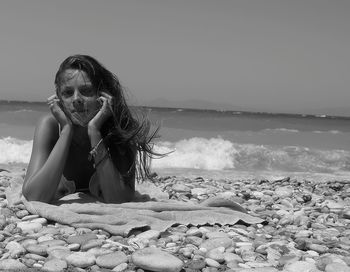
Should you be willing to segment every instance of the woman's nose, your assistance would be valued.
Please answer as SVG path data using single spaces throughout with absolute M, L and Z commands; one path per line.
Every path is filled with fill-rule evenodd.
M 78 107 L 82 104 L 83 104 L 83 100 L 78 91 L 75 91 L 73 97 L 73 106 L 75 107 L 79 106 Z
M 81 98 L 79 92 L 76 90 L 75 89 L 73 96 L 73 100 L 77 100 Z
M 72 101 L 74 108 L 79 109 L 83 106 L 83 101 L 82 101 L 78 99 L 79 100 L 73 100 L 73 103 Z
M 75 89 L 73 97 L 73 101 L 80 100 L 81 100 L 81 98 L 80 93 L 76 90 Z

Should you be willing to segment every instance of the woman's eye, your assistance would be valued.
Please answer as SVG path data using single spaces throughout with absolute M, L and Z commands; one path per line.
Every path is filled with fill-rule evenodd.
M 81 90 L 80 88 L 80 93 L 84 96 L 92 96 L 96 93 L 95 92 L 93 88 L 82 88 Z
M 74 91 L 70 89 L 66 89 L 62 91 L 61 94 L 63 97 L 69 97 L 73 95 Z

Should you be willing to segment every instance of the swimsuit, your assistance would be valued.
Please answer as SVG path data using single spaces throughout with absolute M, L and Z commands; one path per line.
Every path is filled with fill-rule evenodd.
M 74 181 L 70 180 L 67 180 L 62 174 L 62 177 L 59 184 L 55 195 L 55 199 L 58 199 L 63 197 L 69 194 L 72 194 L 78 192 L 86 193 L 98 198 L 102 198 L 102 194 L 99 183 L 97 179 L 96 172 L 95 172 L 90 179 L 89 184 L 89 188 L 84 188 L 76 189 L 76 186 Z
M 72 180 L 67 180 L 62 174 L 62 176 L 55 195 L 55 199 L 58 199 L 69 194 L 74 194 L 72 193 L 80 192 L 90 194 L 98 198 L 102 198 L 102 194 L 99 183 L 98 183 L 96 175 L 96 171 L 91 177 L 89 183 L 89 187 L 87 188 L 81 188 L 77 189 L 76 186 L 75 182 Z M 61 133 L 61 128 L 59 123 L 58 125 L 59 133 L 59 137 Z
M 55 197 L 56 200 L 61 198 L 69 194 L 74 194 L 72 193 L 80 192 L 92 195 L 98 199 L 103 199 L 102 192 L 97 176 L 96 172 L 94 172 L 90 179 L 88 189 L 87 187 L 79 188 L 77 189 L 75 181 L 71 180 L 68 180 L 62 175 L 61 179 L 56 192 Z M 132 166 L 130 167 L 126 174 L 126 176 L 130 176 L 132 170 L 134 172 L 135 160 Z M 59 124 L 59 135 L 61 131 Z

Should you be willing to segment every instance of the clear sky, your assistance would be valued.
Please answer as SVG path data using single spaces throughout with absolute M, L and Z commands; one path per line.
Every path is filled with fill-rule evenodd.
M 58 1 L 32 0 L 5 0 L 0 2 L 0 99 L 40 101 L 45 100 L 52 93 L 54 76 L 60 62 L 69 55 L 79 53 L 92 55 L 102 62 L 106 67 L 118 75 L 122 83 L 137 101 L 148 101 L 159 98 L 171 100 L 201 99 L 219 103 L 227 103 L 243 107 L 285 112 L 311 108 L 350 107 L 350 0 L 344 0 L 130 0 L 120 1 L 62 0 Z

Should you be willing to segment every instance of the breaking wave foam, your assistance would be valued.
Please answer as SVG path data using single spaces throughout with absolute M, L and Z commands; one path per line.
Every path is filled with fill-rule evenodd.
M 0 163 L 4 164 L 11 163 L 28 163 L 29 161 L 32 148 L 32 141 L 29 141 L 21 140 L 11 137 L 8 137 L 0 139 Z
M 299 130 L 295 129 L 279 128 L 275 128 L 277 129 L 265 129 L 264 131 L 279 132 L 294 133 L 296 133 L 301 132 Z
M 305 147 L 295 146 L 275 147 L 263 145 L 245 144 L 240 144 L 219 138 L 206 139 L 202 138 L 192 138 L 173 143 L 169 142 L 159 142 L 156 146 L 156 151 L 161 152 L 173 152 L 166 157 L 152 162 L 154 168 L 190 168 L 212 170 L 234 169 L 239 170 L 267 170 L 301 172 L 317 172 L 328 173 L 336 171 L 350 171 L 350 152 L 342 150 L 322 150 L 310 149 Z
M 322 133 L 339 134 L 342 133 L 342 132 L 338 130 L 334 130 L 322 131 L 317 130 L 312 132 L 317 133 L 319 134 Z
M 350 151 L 338 150 L 320 150 L 297 146 L 291 146 L 279 147 L 263 145 L 245 144 L 239 144 L 220 138 L 213 138 L 209 139 L 201 138 L 192 138 L 174 142 L 157 142 L 155 146 L 155 151 L 162 153 L 172 152 L 165 157 L 160 159 L 154 159 L 152 162 L 152 168 L 186 168 L 212 170 L 242 170 L 251 171 L 260 170 L 277 171 L 300 172 L 331 173 L 337 171 L 350 171 Z M 32 148 L 32 141 L 21 140 L 10 137 L 0 139 L 0 164 L 17 163 L 28 163 L 29 161 Z

